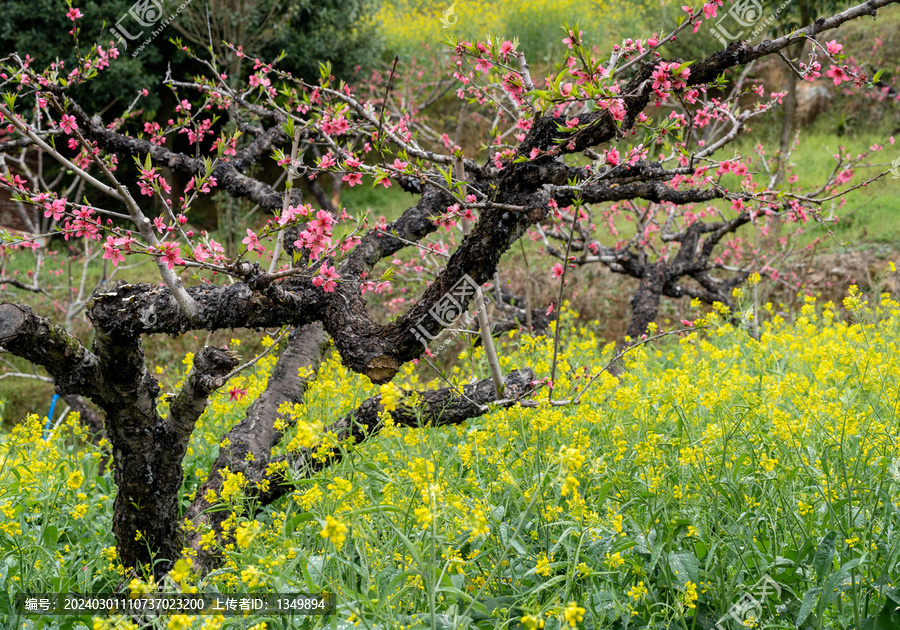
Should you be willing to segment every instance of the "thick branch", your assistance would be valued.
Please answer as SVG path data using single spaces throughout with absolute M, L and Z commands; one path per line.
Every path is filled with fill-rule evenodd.
M 128 284 L 121 281 L 96 291 L 88 307 L 88 315 L 98 328 L 129 336 L 144 334 L 178 334 L 194 329 L 257 328 L 278 326 L 289 324 L 297 326 L 321 319 L 321 303 L 324 293 L 309 281 L 294 278 L 275 283 L 261 291 L 254 291 L 247 283 L 239 282 L 222 287 L 204 285 L 188 288 L 188 293 L 197 303 L 198 310 L 195 317 L 189 318 L 182 313 L 167 288 L 147 283 Z
M 408 404 L 410 392 L 406 392 L 407 397 L 395 410 L 388 412 L 396 424 L 407 427 L 442 426 L 462 423 L 469 419 L 483 415 L 489 411 L 488 403 L 496 402 L 502 407 L 511 407 L 531 391 L 534 374 L 530 368 L 511 372 L 504 377 L 504 400 L 496 401 L 493 380 L 489 378 L 463 387 L 462 395 L 454 387 L 414 393 L 420 404 L 415 407 Z M 302 476 L 308 476 L 337 462 L 342 458 L 343 450 L 349 444 L 358 445 L 379 433 L 383 427 L 381 396 L 366 399 L 356 410 L 323 430 L 327 433 L 334 433 L 341 445 L 322 458 L 312 456 L 311 451 L 304 449 L 299 456 L 291 461 L 291 467 Z M 259 495 L 262 505 L 270 503 L 287 493 L 293 487 L 285 482 L 284 476 L 266 479 L 268 490 Z M 289 461 L 284 456 L 272 461 Z
M 196 490 L 195 498 L 185 516 L 193 521 L 193 529 L 185 544 L 196 551 L 195 561 L 202 570 L 209 570 L 218 560 L 213 547 L 202 548 L 199 532 L 204 524 L 219 532 L 227 512 L 209 511 L 211 505 L 206 499 L 208 491 L 220 492 L 223 480 L 221 471 L 227 468 L 233 472 L 241 472 L 254 483 L 262 482 L 270 459 L 272 447 L 280 441 L 282 433 L 273 426 L 279 417 L 278 410 L 283 402 L 300 403 L 309 383 L 315 376 L 326 345 L 326 337 L 322 324 L 316 323 L 292 331 L 287 347 L 280 357 L 268 381 L 267 388 L 249 408 L 245 418 L 225 436 L 230 446 L 220 452 L 204 483 Z M 370 269 L 376 263 L 436 229 L 432 216 L 440 214 L 449 199 L 440 191 L 429 189 L 420 201 L 382 231 L 373 230 L 365 236 L 339 268 L 345 282 L 355 282 L 364 270 Z M 306 376 L 299 375 L 302 368 Z
M 131 285 L 119 282 L 96 292 L 87 312 L 98 329 L 128 336 L 157 333 L 178 334 L 192 329 L 205 328 L 212 330 L 241 327 L 256 328 L 289 324 L 297 327 L 320 320 L 334 339 L 346 365 L 376 381 L 389 380 L 403 362 L 419 356 L 424 348 L 409 330 L 416 322 L 380 326 L 370 315 L 358 287 L 358 275 L 378 261 L 436 229 L 432 218 L 443 211 L 447 197 L 439 191 L 428 190 L 417 204 L 388 227 L 397 236 L 390 236 L 378 231 L 370 232 L 340 267 L 343 280 L 332 294 L 326 294 L 307 279 L 295 277 L 269 284 L 253 279 L 224 287 L 200 286 L 187 289 L 198 308 L 196 316 L 189 318 L 178 309 L 167 288 L 144 283 Z M 444 295 L 432 285 L 417 307 L 424 314 Z M 456 264 L 456 280 L 462 279 L 468 269 L 464 261 Z M 475 253 L 475 260 L 481 265 L 485 258 Z M 435 332 L 440 325 L 432 320 L 429 325 Z M 263 278 L 262 270 L 257 270 L 256 276 Z M 493 250 L 489 243 L 482 250 Z M 398 350 L 398 340 L 405 342 Z
M 281 440 L 282 432 L 274 428 L 275 422 L 281 417 L 277 410 L 284 403 L 301 403 L 309 383 L 315 378 L 326 343 L 326 338 L 321 324 L 315 323 L 292 331 L 287 344 L 270 376 L 266 389 L 247 410 L 245 418 L 224 436 L 230 446 L 221 449 L 207 476 L 207 480 L 196 489 L 195 498 L 184 516 L 194 523 L 184 545 L 196 551 L 195 561 L 202 571 L 211 568 L 217 561 L 216 549 L 209 547 L 203 548 L 200 541 L 203 525 L 221 532 L 221 524 L 231 513 L 226 511 L 209 511 L 212 506 L 206 499 L 210 491 L 219 494 L 223 483 L 222 473 L 226 468 L 234 473 L 243 473 L 246 478 L 254 482 L 261 482 L 271 457 L 271 448 Z
M 264 152 L 284 141 L 286 137 L 279 127 L 274 127 L 258 138 L 230 162 L 219 161 L 213 169 L 212 176 L 216 178 L 218 188 L 226 190 L 234 197 L 247 198 L 271 213 L 281 211 L 284 193 L 277 192 L 269 185 L 246 176 L 242 172 Z M 143 159 L 148 153 L 157 165 L 167 167 L 177 172 L 194 176 L 205 173 L 205 168 L 202 160 L 155 145 L 148 141 L 124 135 L 106 128 L 97 120 L 92 119 L 73 101 L 69 98 L 69 109 L 76 118 L 84 136 L 95 141 L 101 149 L 120 156 L 135 156 Z
M 237 366 L 238 361 L 234 355 L 223 349 L 206 346 L 194 358 L 193 365 L 185 380 L 184 384 L 176 397 L 171 404 L 168 422 L 176 437 L 175 448 L 181 451 L 182 458 L 196 421 L 205 409 L 209 395 L 224 384 L 224 378 Z
M 61 326 L 46 318 L 38 316 L 27 306 L 9 303 L 0 304 L 0 344 L 8 351 L 46 369 L 63 394 L 81 394 L 102 398 L 102 378 L 97 357 L 83 346 L 79 340 L 71 335 Z
M 434 219 L 442 214 L 453 201 L 451 197 L 437 188 L 429 187 L 422 194 L 416 205 L 408 209 L 396 220 L 387 225 L 383 231 L 370 231 L 352 251 L 340 268 L 342 277 L 353 276 L 358 277 L 364 270 L 369 269 L 381 260 L 406 247 L 411 242 L 416 242 L 437 229 Z
M 677 190 L 668 186 L 661 181 L 632 182 L 624 185 L 590 184 L 575 190 L 563 189 L 553 196 L 561 206 L 571 204 L 577 195 L 586 203 L 596 203 L 637 199 L 643 199 L 657 203 L 668 202 L 678 205 L 683 205 L 707 201 L 722 197 L 724 193 L 716 189 L 687 189 Z

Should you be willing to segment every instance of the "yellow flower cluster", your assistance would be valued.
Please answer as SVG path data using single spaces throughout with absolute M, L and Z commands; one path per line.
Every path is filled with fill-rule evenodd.
M 346 539 L 347 526 L 331 515 L 327 515 L 325 525 L 320 533 L 321 537 L 326 539 L 338 547 L 342 546 Z
M 834 306 L 808 297 L 792 322 L 760 307 L 758 341 L 720 306 L 705 313 L 709 328 L 628 352 L 620 377 L 601 372 L 615 350 L 564 309 L 556 390 L 581 400 L 577 406 L 548 406 L 544 389 L 530 404 L 497 409 L 459 425 L 418 428 L 393 426 L 357 445 L 341 444 L 333 464 L 308 477 L 278 466 L 294 490 L 276 504 L 234 514 L 223 524 L 223 567 L 208 579 L 222 593 L 277 586 L 282 592 L 329 590 L 363 626 L 421 626 L 423 611 L 466 610 L 471 602 L 514 595 L 516 606 L 495 613 L 502 623 L 532 628 L 612 625 L 635 614 L 671 615 L 665 622 L 674 627 L 699 611 L 741 597 L 709 586 L 725 575 L 737 590 L 758 579 L 739 567 L 766 566 L 769 557 L 797 557 L 797 549 L 835 548 L 829 568 L 857 559 L 855 581 L 843 584 L 855 601 L 877 600 L 884 584 L 900 575 L 882 575 L 900 531 L 900 306 L 888 296 L 872 297 L 853 291 L 849 320 Z M 90 445 L 70 446 L 80 427 L 65 423 L 50 440 L 43 440 L 42 420 L 33 415 L 0 438 L 0 543 L 36 552 L 9 568 L 8 582 L 24 587 L 86 565 L 92 585 L 128 584 L 109 535 L 112 476 Z M 283 409 L 285 437 L 272 455 L 285 454 L 308 433 L 315 436 L 311 454 L 337 446 L 335 434 L 325 432 L 370 396 L 447 386 L 425 366 L 405 365 L 391 388 L 381 389 L 347 370 L 330 354 L 299 404 Z M 241 418 L 249 400 L 231 401 L 227 393 L 214 396 L 191 441 L 194 451 L 183 463 L 188 493 L 203 479 L 227 429 Z M 522 335 L 505 339 L 501 351 L 506 369 L 528 366 L 542 379 L 552 371 L 553 339 Z M 445 376 L 456 388 L 488 373 L 482 348 L 445 367 Z M 225 471 L 218 500 L 231 507 L 243 507 L 248 481 L 242 474 Z M 273 364 L 264 360 L 237 385 L 250 391 L 262 392 Z M 188 558 L 175 564 L 170 576 L 183 588 L 195 578 Z M 801 572 L 813 587 L 827 579 L 808 566 Z M 216 628 L 216 618 L 194 618 L 192 628 Z M 201 545 L 216 546 L 216 532 L 201 529 Z M 152 585 L 135 579 L 131 589 L 145 593 Z M 609 611 L 609 619 L 593 619 L 587 610 Z M 113 617 L 98 620 L 99 628 L 116 627 Z M 58 564 L 41 550 L 48 546 L 60 555 Z M 585 392 L 586 375 L 600 374 Z

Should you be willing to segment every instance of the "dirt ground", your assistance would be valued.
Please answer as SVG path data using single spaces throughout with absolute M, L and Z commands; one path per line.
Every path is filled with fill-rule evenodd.
M 888 264 L 891 260 L 900 266 L 900 250 L 885 246 L 868 246 L 858 249 L 814 254 L 810 257 L 799 258 L 789 266 L 790 275 L 795 276 L 801 285 L 799 289 L 763 279 L 760 296 L 761 303 L 771 302 L 782 312 L 794 311 L 799 308 L 805 295 L 818 295 L 821 302 L 832 301 L 841 308 L 851 284 L 856 284 L 862 292 L 875 298 L 886 291 L 900 297 L 900 272 L 889 272 Z M 566 296 L 574 310 L 584 319 L 597 321 L 601 334 L 607 341 L 620 340 L 624 335 L 631 313 L 630 298 L 637 286 L 637 280 L 613 273 L 600 264 L 577 269 L 570 273 Z M 697 314 L 689 308 L 689 299 L 662 298 L 657 324 L 666 329 L 683 318 L 695 319 Z M 552 281 L 548 273 L 537 274 L 532 270 L 534 308 L 543 307 L 558 301 L 558 281 Z M 500 281 L 518 295 L 524 295 L 526 274 L 524 265 L 506 265 Z

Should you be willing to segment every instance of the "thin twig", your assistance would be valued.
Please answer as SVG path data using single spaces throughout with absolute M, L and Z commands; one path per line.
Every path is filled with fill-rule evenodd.
M 379 119 L 378 132 L 378 150 L 380 155 L 382 152 L 383 141 L 382 138 L 382 132 L 385 110 L 392 86 L 397 65 L 399 61 L 399 55 L 395 55 L 391 72 L 388 83 L 387 85 Z M 384 161 L 383 154 L 382 156 L 382 161 Z
M 50 377 L 34 374 L 25 373 L 17 372 L 8 372 L 0 374 L 0 380 L 9 377 L 17 377 L 26 378 L 52 383 L 54 382 L 54 379 Z
M 277 338 L 273 340 L 273 343 L 261 353 L 259 354 L 253 359 L 234 369 L 234 370 L 224 377 L 223 382 L 226 382 L 238 373 L 257 362 L 277 346 L 278 342 L 282 339 L 289 329 L 288 327 L 284 327 L 284 328 Z
M 561 314 L 562 303 L 566 281 L 566 273 L 568 268 L 571 246 L 575 231 L 575 224 L 577 224 L 579 211 L 576 207 L 573 219 L 573 225 L 570 231 L 563 263 L 563 272 L 560 278 L 560 287 L 558 296 L 557 311 L 557 316 L 555 328 L 553 359 L 551 373 L 551 385 L 548 391 L 548 400 L 552 402 L 553 391 L 555 384 L 555 379 L 557 364 L 560 334 Z
M 583 395 L 592 384 L 603 372 L 608 370 L 612 365 L 617 363 L 624 355 L 632 350 L 650 342 L 667 336 L 700 330 L 704 330 L 706 327 L 689 328 L 664 332 L 654 336 L 642 340 L 628 347 L 619 353 L 611 360 L 595 375 L 591 379 L 579 395 L 573 400 L 573 404 L 579 404 Z

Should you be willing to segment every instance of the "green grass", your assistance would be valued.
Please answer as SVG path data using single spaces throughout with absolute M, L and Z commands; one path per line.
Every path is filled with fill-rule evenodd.
M 376 188 L 366 185 L 342 189 L 341 204 L 347 208 L 349 213 L 354 216 L 360 216 L 367 211 L 371 211 L 371 220 L 376 220 L 381 216 L 385 216 L 388 221 L 392 221 L 399 217 L 405 210 L 418 202 L 418 196 L 405 192 L 396 183 L 386 190 L 380 185 Z
M 859 133 L 849 136 L 839 136 L 833 130 L 834 118 L 826 117 L 810 130 L 801 132 L 800 142 L 789 161 L 793 173 L 799 177 L 799 182 L 805 189 L 816 188 L 832 174 L 836 163 L 834 156 L 841 148 L 852 157 L 866 151 L 874 144 L 882 145 L 884 150 L 872 154 L 862 167 L 854 169 L 855 175 L 849 184 L 842 187 L 852 186 L 891 168 L 891 164 L 900 154 L 900 144 L 892 146 L 886 141 L 891 133 L 886 129 Z M 894 178 L 890 173 L 879 181 L 849 193 L 843 206 L 839 198 L 822 205 L 822 217 L 838 216 L 841 220 L 827 225 L 839 243 L 855 247 L 869 243 L 882 243 L 895 244 L 900 242 L 900 178 Z M 768 147 L 777 146 L 772 138 L 751 136 L 736 143 L 736 152 L 746 156 L 752 154 L 754 145 L 760 141 L 769 142 Z M 804 245 L 816 238 L 828 238 L 828 230 L 825 225 L 811 223 L 798 244 Z M 756 181 L 764 182 L 769 178 L 761 168 Z M 830 248 L 835 248 L 832 242 Z

